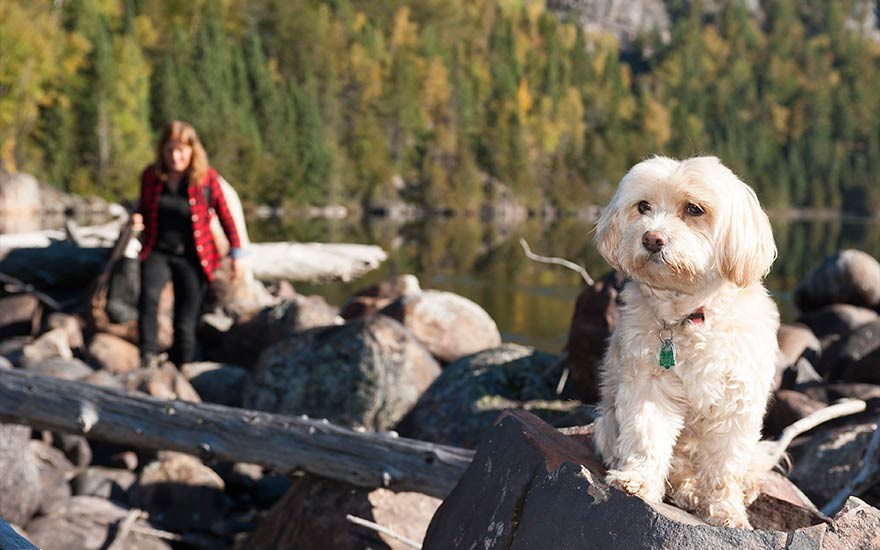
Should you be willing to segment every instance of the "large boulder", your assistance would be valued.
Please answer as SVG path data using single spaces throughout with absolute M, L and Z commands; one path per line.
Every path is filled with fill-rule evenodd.
M 374 489 L 356 488 L 343 483 L 311 476 L 306 476 L 297 480 L 291 488 L 260 523 L 248 541 L 248 548 L 296 548 L 300 550 L 323 550 L 327 548 L 342 550 L 358 550 L 366 548 L 405 550 L 411 547 L 392 537 L 352 523 L 345 518 L 350 515 L 374 522 L 411 541 L 421 542 L 431 518 L 440 504 L 439 499 L 417 493 L 407 492 L 396 493 L 382 488 Z
M 120 374 L 134 371 L 140 367 L 140 352 L 137 346 L 121 337 L 106 333 L 96 333 L 88 344 L 88 352 L 92 361 L 98 368 L 103 369 L 115 374 Z
M 233 365 L 210 362 L 196 362 L 183 365 L 180 372 L 192 386 L 203 401 L 230 406 L 240 406 L 243 385 L 248 373 L 246 369 Z
M 880 263 L 867 253 L 852 248 L 825 259 L 795 291 L 794 297 L 796 305 L 803 311 L 809 311 L 833 304 L 842 303 L 871 308 L 876 308 L 880 303 Z
M 14 524 L 24 525 L 39 508 L 41 500 L 41 485 L 39 464 L 30 447 L 31 428 L 25 426 L 8 424 L 0 424 L 0 516 Z
M 266 348 L 298 332 L 317 327 L 342 324 L 343 320 L 338 314 L 337 308 L 329 305 L 323 297 L 295 294 L 280 303 L 263 309 L 251 317 L 235 324 L 222 335 L 208 334 L 207 341 L 214 341 L 216 352 L 209 354 L 213 359 L 245 366 L 252 366 Z
M 796 453 L 792 460 L 793 466 L 790 477 L 806 494 L 818 504 L 824 505 L 830 500 L 858 474 L 863 465 L 863 459 L 872 436 L 878 428 L 878 422 L 872 421 L 825 429 L 814 435 L 806 445 Z
M 464 356 L 501 345 L 500 333 L 495 322 L 484 309 L 471 300 L 450 292 L 433 290 L 408 292 L 381 310 L 383 314 L 393 317 L 405 325 L 427 348 L 436 358 L 445 363 L 454 361 Z
M 423 346 L 399 322 L 384 316 L 371 316 L 342 325 L 312 329 L 283 340 L 267 349 L 260 357 L 252 376 L 245 385 L 242 403 L 245 408 L 288 414 L 324 418 L 341 425 L 379 431 L 389 429 L 397 423 L 416 401 L 420 395 L 440 373 L 440 367 Z
M 880 383 L 880 324 L 880 320 L 876 320 L 863 325 L 836 341 L 825 350 L 819 362 L 818 369 L 826 380 L 835 381 L 842 380 L 850 382 Z
M 352 319 L 376 313 L 404 295 L 410 293 L 420 291 L 419 281 L 413 274 L 400 275 L 358 291 L 347 300 L 340 308 L 340 315 L 345 319 Z
M 877 312 L 871 309 L 847 304 L 832 304 L 819 309 L 806 312 L 799 317 L 798 322 L 807 326 L 820 340 L 824 341 L 832 337 L 844 335 L 869 322 L 874 321 L 878 318 Z
M 587 439 L 564 435 L 525 411 L 508 412 L 484 437 L 470 466 L 432 519 L 422 547 L 426 550 L 445 550 L 451 548 L 512 549 L 543 548 L 657 550 L 668 548 L 702 550 L 710 548 L 745 548 L 782 549 L 787 548 L 818 549 L 870 548 L 877 539 L 880 512 L 854 498 L 829 524 L 781 475 L 762 486 L 762 493 L 749 509 L 750 519 L 759 531 L 709 526 L 696 517 L 668 504 L 649 504 L 637 497 L 629 496 L 605 483 L 604 470 Z
M 499 347 L 468 356 L 448 366 L 420 398 L 418 402 L 397 427 L 397 431 L 405 437 L 470 448 L 475 447 L 485 429 L 491 426 L 501 412 L 510 409 L 526 409 L 549 420 L 561 419 L 577 405 L 577 401 L 561 401 L 556 390 L 563 368 L 556 356 L 516 344 L 506 343 Z

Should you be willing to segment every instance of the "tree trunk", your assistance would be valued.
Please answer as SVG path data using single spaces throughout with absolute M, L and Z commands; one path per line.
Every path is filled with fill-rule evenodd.
M 199 456 L 204 459 L 256 463 L 281 472 L 293 472 L 297 470 L 363 487 L 386 487 L 396 491 L 414 491 L 442 498 L 450 492 L 471 460 L 473 451 L 402 438 L 386 433 L 355 432 L 323 421 L 298 418 L 216 405 L 159 400 L 148 396 L 122 393 L 105 388 L 42 376 L 19 370 L 0 370 L 0 421 L 24 424 L 37 428 L 84 434 L 88 437 L 142 448 L 175 450 Z

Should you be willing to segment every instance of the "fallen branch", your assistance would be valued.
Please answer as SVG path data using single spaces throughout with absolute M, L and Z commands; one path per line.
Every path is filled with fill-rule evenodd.
M 822 513 L 829 516 L 841 509 L 850 495 L 855 494 L 867 487 L 872 485 L 876 481 L 876 477 L 880 472 L 880 466 L 878 462 L 880 451 L 880 424 L 878 424 L 870 440 L 865 452 L 860 471 L 821 509 Z
M 323 421 L 300 418 L 210 404 L 160 400 L 145 395 L 125 394 L 111 389 L 47 377 L 20 370 L 0 370 L 0 421 L 29 425 L 36 428 L 83 434 L 91 438 L 142 448 L 175 450 L 208 459 L 259 464 L 280 472 L 293 472 L 300 469 L 312 474 L 362 487 L 386 487 L 396 491 L 414 491 L 442 498 L 451 491 L 470 462 L 473 451 L 403 438 L 393 433 L 357 432 Z
M 590 276 L 584 267 L 571 261 L 556 257 L 550 257 L 534 254 L 531 250 L 525 238 L 520 238 L 519 242 L 522 247 L 527 258 L 534 261 L 551 264 L 561 265 L 579 273 L 589 287 L 594 285 L 594 281 Z
M 413 541 L 398 534 L 392 530 L 370 521 L 347 513 L 346 519 L 350 522 L 373 530 L 386 535 L 399 541 L 406 545 L 416 549 L 421 550 L 422 546 L 417 542 Z
M 774 443 L 774 452 L 771 458 L 771 464 L 775 465 L 779 463 L 788 447 L 796 437 L 818 426 L 831 420 L 863 412 L 866 408 L 866 404 L 863 400 L 851 399 L 846 399 L 824 408 L 818 410 L 797 421 L 785 428 L 779 438 Z
M 143 511 L 137 508 L 130 508 L 125 517 L 119 522 L 116 533 L 111 543 L 106 546 L 105 550 L 122 550 L 125 546 L 125 541 L 131 531 L 135 521 L 143 514 Z

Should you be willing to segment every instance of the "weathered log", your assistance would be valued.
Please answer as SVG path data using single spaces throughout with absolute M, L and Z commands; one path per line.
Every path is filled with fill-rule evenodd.
M 204 459 L 256 463 L 284 473 L 298 470 L 363 487 L 386 487 L 396 491 L 415 491 L 441 498 L 451 491 L 473 456 L 472 451 L 398 437 L 394 434 L 357 432 L 322 421 L 278 415 L 211 404 L 164 401 L 142 395 L 128 394 L 87 384 L 46 377 L 19 370 L 2 370 L 0 374 L 0 421 L 25 424 L 35 428 L 82 434 L 92 438 L 143 448 L 174 450 L 199 456 Z

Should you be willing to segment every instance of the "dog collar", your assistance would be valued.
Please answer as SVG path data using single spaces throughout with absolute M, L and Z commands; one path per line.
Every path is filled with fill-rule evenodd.
M 661 343 L 658 361 L 660 366 L 667 370 L 676 365 L 675 352 L 675 346 L 673 340 L 673 331 L 664 323 L 663 327 L 658 333 Z M 685 318 L 680 324 L 683 324 L 689 321 L 695 324 L 702 324 L 705 320 L 705 315 L 703 307 L 700 307 Z
M 702 306 L 696 310 L 689 315 L 684 321 L 690 321 L 696 324 L 702 324 L 705 320 L 705 314 Z

